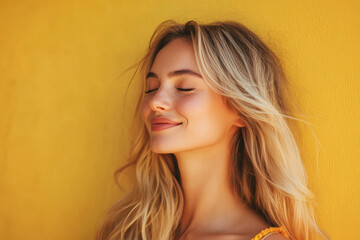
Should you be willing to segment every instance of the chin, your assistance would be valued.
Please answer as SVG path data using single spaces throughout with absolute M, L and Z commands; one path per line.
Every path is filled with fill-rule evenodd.
M 157 150 L 152 150 L 152 152 L 159 154 L 170 154 L 174 153 L 170 151 L 166 151 L 164 150 L 165 151 Z
M 177 146 L 180 144 L 174 139 L 168 138 L 159 138 L 155 137 L 150 140 L 150 148 L 152 152 L 156 153 L 167 154 L 177 152 L 175 151 L 179 150 Z
M 168 154 L 173 153 L 173 149 L 168 148 L 164 147 L 156 146 L 151 146 L 151 151 L 155 153 L 164 154 Z

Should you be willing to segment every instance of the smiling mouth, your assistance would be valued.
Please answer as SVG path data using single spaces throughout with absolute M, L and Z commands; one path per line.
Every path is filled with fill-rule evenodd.
M 174 127 L 183 124 L 181 123 L 176 124 L 170 123 L 155 123 L 157 124 L 152 124 L 151 126 L 151 130 L 154 131 L 159 131 Z

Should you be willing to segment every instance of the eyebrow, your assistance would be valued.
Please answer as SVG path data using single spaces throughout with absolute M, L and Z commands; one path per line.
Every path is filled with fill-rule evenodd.
M 170 78 L 174 77 L 189 74 L 187 75 L 192 75 L 197 77 L 202 78 L 202 76 L 200 74 L 193 71 L 189 69 L 180 69 L 182 70 L 178 70 L 170 72 L 169 72 L 167 76 Z M 158 78 L 158 77 L 154 72 L 150 72 L 146 75 L 146 79 L 150 77 L 153 77 Z

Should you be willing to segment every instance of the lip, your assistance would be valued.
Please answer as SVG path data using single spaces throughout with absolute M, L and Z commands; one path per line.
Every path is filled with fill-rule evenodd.
M 176 122 L 167 118 L 163 117 L 156 117 L 151 120 L 151 130 L 154 131 L 159 131 L 174 127 L 182 124 L 182 122 Z
M 183 124 L 181 123 L 176 124 L 166 123 L 161 123 L 157 124 L 151 124 L 151 130 L 154 131 L 159 131 L 174 127 Z
M 155 117 L 151 120 L 151 124 L 178 124 L 181 122 L 176 122 L 171 120 L 171 119 L 163 117 Z

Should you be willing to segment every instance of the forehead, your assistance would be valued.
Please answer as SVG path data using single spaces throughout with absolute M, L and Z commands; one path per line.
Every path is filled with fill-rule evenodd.
M 158 75 L 166 75 L 169 71 L 173 71 L 179 69 L 189 69 L 198 73 L 199 71 L 195 57 L 194 51 L 190 40 L 183 38 L 180 38 L 173 40 L 166 45 L 160 50 L 155 59 L 150 71 L 154 72 Z

